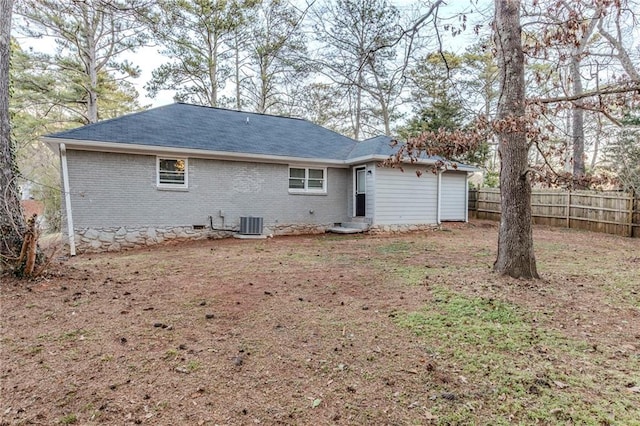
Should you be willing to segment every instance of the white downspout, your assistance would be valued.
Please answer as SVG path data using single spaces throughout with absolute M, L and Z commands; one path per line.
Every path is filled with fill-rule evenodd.
M 66 151 L 66 147 L 64 143 L 60 144 L 61 165 L 62 169 L 63 187 L 66 214 L 67 218 L 68 238 L 71 257 L 76 255 L 75 238 L 75 234 L 73 225 L 70 189 Z
M 440 170 L 438 170 L 437 177 L 437 217 L 436 215 L 437 224 L 440 225 L 441 223 L 441 197 L 442 193 L 441 182 L 441 177 L 443 172 Z
M 467 172 L 467 177 L 465 181 L 465 223 L 469 223 L 468 212 L 469 192 L 469 182 L 470 178 L 474 175 L 471 173 Z

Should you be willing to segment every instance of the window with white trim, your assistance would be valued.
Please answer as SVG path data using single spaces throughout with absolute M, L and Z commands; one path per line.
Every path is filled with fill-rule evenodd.
M 289 192 L 297 192 L 322 193 L 326 193 L 326 168 L 315 168 L 293 167 L 289 167 Z
M 157 157 L 157 184 L 159 187 L 172 188 L 187 188 L 187 175 L 188 163 L 186 158 L 165 158 Z

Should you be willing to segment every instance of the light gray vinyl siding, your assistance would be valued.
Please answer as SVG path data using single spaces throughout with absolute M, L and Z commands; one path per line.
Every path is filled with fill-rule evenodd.
M 375 210 L 376 188 L 375 182 L 376 176 L 378 169 L 375 163 L 370 163 L 366 165 L 366 195 L 365 214 L 365 218 L 373 220 L 375 215 Z
M 156 187 L 156 156 L 68 150 L 68 157 L 70 185 L 74 224 L 74 228 L 103 227 L 172 226 L 209 225 L 209 216 L 213 217 L 213 227 L 237 227 L 241 216 L 254 216 L 263 217 L 265 226 L 280 224 L 322 224 L 346 221 L 349 214 L 347 210 L 348 188 L 351 183 L 350 169 L 327 168 L 327 193 L 322 195 L 290 194 L 288 190 L 288 165 L 211 160 L 188 158 L 188 190 L 163 190 Z
M 441 221 L 465 221 L 466 215 L 466 185 L 467 175 L 463 172 L 447 171 L 442 174 L 441 181 L 441 188 L 442 192 L 441 201 Z
M 437 179 L 434 174 L 427 172 L 417 178 L 415 166 L 404 166 L 404 173 L 396 168 L 376 168 L 375 173 L 375 210 L 374 223 L 383 225 L 388 224 L 434 224 L 437 220 Z
M 355 212 L 355 179 L 354 174 L 355 172 L 353 167 L 349 169 L 349 182 L 347 190 L 347 211 L 350 219 L 354 216 Z

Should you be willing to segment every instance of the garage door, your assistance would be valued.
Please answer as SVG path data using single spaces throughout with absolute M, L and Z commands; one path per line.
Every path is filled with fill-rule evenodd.
M 466 182 L 467 176 L 465 172 L 443 172 L 441 183 L 441 194 L 440 221 L 466 221 L 467 194 L 466 189 Z

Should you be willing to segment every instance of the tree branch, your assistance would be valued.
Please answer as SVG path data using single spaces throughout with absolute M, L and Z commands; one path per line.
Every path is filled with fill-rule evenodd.
M 577 101 L 583 99 L 591 97 L 626 93 L 633 92 L 640 92 L 640 81 L 636 82 L 634 81 L 626 86 L 616 86 L 582 93 L 573 95 L 545 98 L 533 98 L 528 101 L 529 104 L 545 104 Z

